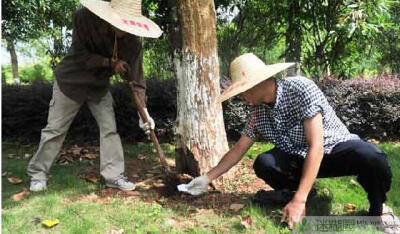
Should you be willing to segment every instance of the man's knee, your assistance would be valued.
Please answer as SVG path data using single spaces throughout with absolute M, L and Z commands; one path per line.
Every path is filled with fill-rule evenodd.
M 362 164 L 367 168 L 383 168 L 388 167 L 387 159 L 387 155 L 381 150 L 375 146 L 369 143 L 365 143 L 363 147 L 359 147 L 356 151 L 358 155 L 361 159 L 362 160 Z
M 272 168 L 275 163 L 274 159 L 271 154 L 265 153 L 258 155 L 253 165 L 253 170 L 254 168 L 255 174 L 259 177 L 264 177 L 265 174 Z
M 370 176 L 374 177 L 379 180 L 382 185 L 384 184 L 387 190 L 389 189 L 391 182 L 392 175 L 390 167 L 388 163 L 386 153 L 370 143 L 366 143 L 364 147 L 359 147 L 356 151 L 358 155 L 361 159 L 361 171 L 363 175 L 360 177 L 365 177 L 364 180 L 371 180 L 372 178 Z M 364 183 L 369 183 L 366 181 L 364 181 Z
M 104 137 L 110 136 L 118 134 L 117 131 L 115 124 L 111 123 L 101 123 L 99 124 L 100 132 L 101 136 Z
M 68 129 L 66 126 L 58 126 L 55 124 L 51 124 L 49 123 L 46 127 L 42 129 L 41 134 L 41 138 L 50 139 L 56 138 L 61 136 L 65 135 Z

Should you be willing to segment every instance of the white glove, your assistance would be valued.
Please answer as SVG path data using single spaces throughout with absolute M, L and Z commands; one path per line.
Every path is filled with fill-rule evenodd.
M 199 195 L 207 191 L 207 186 L 209 185 L 210 181 L 205 174 L 201 176 L 197 177 L 194 179 L 188 184 L 182 184 L 177 186 L 179 192 L 180 191 L 185 192 L 195 196 Z
M 150 134 L 150 130 L 154 130 L 155 128 L 155 123 L 153 119 L 150 116 L 147 110 L 147 108 L 144 108 L 145 113 L 147 116 L 148 122 L 144 123 L 140 116 L 139 112 L 139 125 L 142 130 L 148 135 Z

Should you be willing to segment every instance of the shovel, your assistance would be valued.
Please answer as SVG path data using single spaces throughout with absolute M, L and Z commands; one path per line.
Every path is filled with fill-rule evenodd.
M 158 139 L 153 129 L 150 129 L 150 133 L 149 135 L 153 143 L 159 157 L 161 163 L 164 170 L 167 174 L 177 174 L 173 172 L 172 171 L 167 162 L 163 151 L 160 146 Z M 132 94 L 134 101 L 135 102 L 140 116 L 142 120 L 146 123 L 148 122 L 147 114 L 145 112 L 144 108 L 142 104 L 143 103 L 140 99 L 137 93 L 133 91 Z
M 166 183 L 169 184 L 172 189 L 172 191 L 167 191 L 166 194 L 172 194 L 177 191 L 177 187 L 175 187 L 179 184 L 186 183 L 192 179 L 194 179 L 192 177 L 188 177 L 182 174 L 177 173 L 176 171 L 171 170 L 165 158 L 165 156 L 163 151 L 160 146 L 156 135 L 153 129 L 150 129 L 150 137 L 155 147 L 161 163 L 164 171 L 166 174 Z M 147 115 L 142 104 L 143 103 L 140 99 L 138 95 L 135 91 L 132 91 L 132 95 L 138 111 L 140 116 L 143 121 L 147 123 L 148 121 Z M 217 190 L 215 186 L 211 181 L 210 186 L 215 190 L 213 191 L 217 191 Z

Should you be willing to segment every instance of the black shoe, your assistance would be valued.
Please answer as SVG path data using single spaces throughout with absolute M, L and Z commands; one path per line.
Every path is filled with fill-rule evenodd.
M 263 190 L 260 190 L 253 196 L 252 201 L 255 203 L 261 205 L 271 205 L 282 204 L 286 204 L 291 201 L 295 193 L 295 192 L 287 190 L 271 190 L 267 191 Z

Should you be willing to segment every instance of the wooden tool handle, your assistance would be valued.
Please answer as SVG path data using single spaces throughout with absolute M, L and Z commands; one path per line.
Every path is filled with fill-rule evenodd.
M 161 148 L 157 138 L 153 129 L 150 129 L 150 137 L 155 147 L 160 159 L 160 161 L 162 165 L 167 172 L 169 172 L 171 171 L 167 162 L 165 158 L 165 156 Z M 142 120 L 146 123 L 148 123 L 148 120 L 147 115 L 145 111 L 141 101 L 137 93 L 133 91 L 132 94 L 138 110 L 140 116 Z

